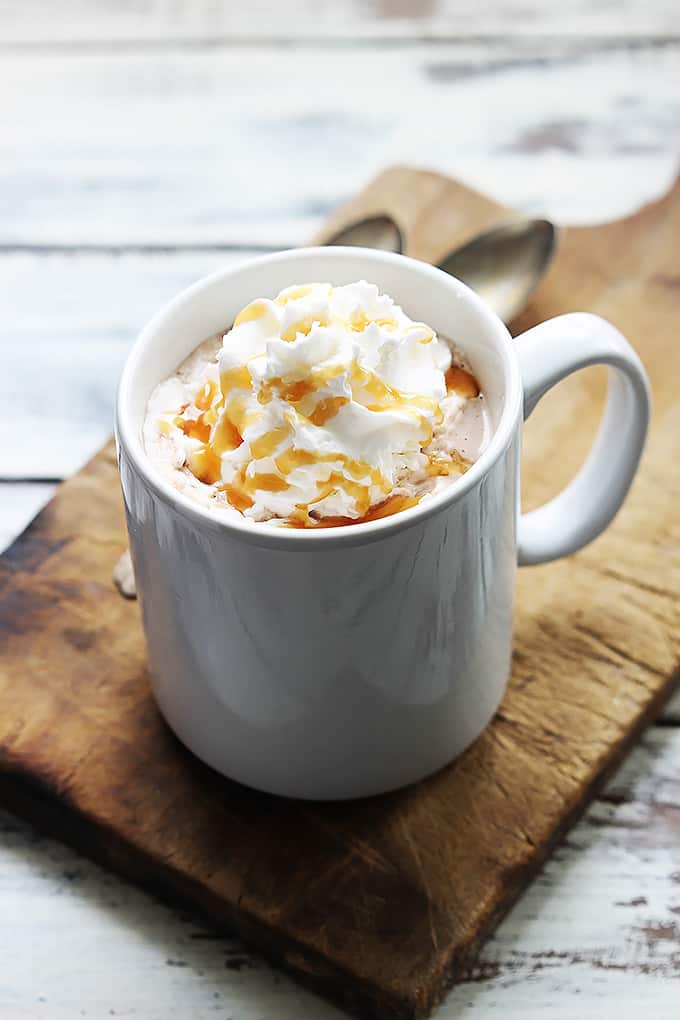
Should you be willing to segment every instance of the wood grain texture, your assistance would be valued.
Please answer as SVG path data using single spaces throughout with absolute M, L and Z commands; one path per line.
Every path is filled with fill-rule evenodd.
M 633 738 L 669 694 L 678 658 L 678 562 L 677 477 L 667 469 L 678 453 L 677 413 L 668 366 L 673 350 L 679 291 L 672 271 L 680 214 L 680 189 L 623 224 L 566 232 L 556 265 L 522 324 L 581 305 L 609 315 L 631 335 L 649 366 L 658 410 L 650 447 L 629 503 L 608 534 L 576 558 L 520 575 L 517 644 L 510 690 L 497 717 L 473 748 L 448 770 L 406 792 L 351 805 L 308 806 L 254 794 L 220 779 L 182 750 L 161 723 L 148 690 L 136 607 L 113 592 L 109 573 L 124 544 L 113 457 L 110 448 L 68 484 L 1 561 L 0 622 L 4 632 L 0 670 L 2 793 L 5 801 L 125 873 L 204 910 L 216 923 L 234 927 L 317 989 L 367 1016 L 422 1017 L 440 997 L 450 979 L 467 973 L 480 944 Z M 471 226 L 456 217 L 468 201 L 478 224 L 498 211 L 490 203 L 436 177 L 393 170 L 356 207 L 406 211 L 413 253 L 436 258 L 442 217 L 455 215 L 451 228 L 462 236 Z M 530 497 L 536 498 L 576 464 L 579 444 L 560 439 L 560 428 L 583 443 L 594 427 L 601 379 L 584 374 L 550 397 L 552 425 L 528 433 L 526 463 Z
M 647 1011 L 657 1020 L 676 1020 L 680 985 L 680 881 L 680 850 L 677 834 L 680 817 L 680 731 L 672 727 L 652 727 L 554 853 L 485 946 L 475 964 L 447 996 L 437 1013 L 438 1020 L 525 1020 L 529 1017 L 569 1020 L 616 1020 L 621 1017 L 640 1017 Z M 0 880 L 3 906 L 0 937 L 4 974 L 12 976 L 0 983 L 0 1014 L 4 1020 L 71 1020 L 75 1016 L 107 1020 L 113 1015 L 142 1020 L 333 1020 L 345 1015 L 307 992 L 252 953 L 238 940 L 199 922 L 195 914 L 174 910 L 5 813 L 0 811 Z
M 662 39 L 673 4 L 617 4 L 616 29 L 648 19 L 648 31 L 628 42 L 614 34 L 596 45 L 582 37 L 568 44 L 559 29 L 564 22 L 587 33 L 607 12 L 592 4 L 546 5 L 534 0 L 509 13 L 500 2 L 488 5 L 482 25 L 473 18 L 473 4 L 434 3 L 430 12 L 397 3 L 283 4 L 247 7 L 211 3 L 73 3 L 53 7 L 38 3 L 0 5 L 0 165 L 0 478 L 56 478 L 77 470 L 109 434 L 114 388 L 127 348 L 153 309 L 191 280 L 241 255 L 240 245 L 278 247 L 303 243 L 333 209 L 389 160 L 419 162 L 462 176 L 503 202 L 564 223 L 613 219 L 662 192 L 672 179 L 680 143 L 680 43 Z M 399 43 L 381 37 L 352 46 L 335 44 L 331 28 L 344 19 L 358 31 L 373 23 L 388 32 L 401 23 L 412 26 Z M 327 43 L 273 44 L 282 25 L 294 34 L 315 8 Z M 461 26 L 459 39 L 423 41 L 415 28 L 442 18 Z M 201 45 L 156 45 L 166 26 L 186 41 L 200 27 Z M 62 39 L 60 46 L 14 46 L 25 27 L 33 42 Z M 246 44 L 237 27 L 258 24 L 257 39 Z M 538 37 L 516 35 L 513 23 L 535 26 Z M 221 38 L 219 26 L 224 19 L 235 26 L 233 37 Z

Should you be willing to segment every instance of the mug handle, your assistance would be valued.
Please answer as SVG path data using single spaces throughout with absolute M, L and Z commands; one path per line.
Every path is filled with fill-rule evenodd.
M 518 561 L 520 565 L 540 564 L 569 554 L 584 546 L 604 530 L 618 511 L 629 489 L 638 466 L 646 437 L 650 412 L 650 393 L 648 380 L 639 357 L 619 331 L 599 316 L 586 313 L 570 313 L 549 320 L 520 335 L 516 340 L 524 392 L 524 420 L 528 417 L 543 395 L 566 376 L 585 367 L 602 364 L 610 368 L 607 401 L 603 418 L 591 451 L 575 478 L 556 497 L 537 509 L 520 516 L 518 528 Z

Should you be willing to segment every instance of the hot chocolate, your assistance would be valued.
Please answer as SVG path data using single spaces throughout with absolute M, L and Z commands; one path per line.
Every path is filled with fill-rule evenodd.
M 394 514 L 455 483 L 482 451 L 491 432 L 483 395 L 462 351 L 421 322 L 413 322 L 390 297 L 364 281 L 340 287 L 322 283 L 289 287 L 273 299 L 255 299 L 240 312 L 229 331 L 207 339 L 150 396 L 144 428 L 146 454 L 177 489 L 219 514 L 241 516 L 272 526 L 311 528 L 356 524 Z

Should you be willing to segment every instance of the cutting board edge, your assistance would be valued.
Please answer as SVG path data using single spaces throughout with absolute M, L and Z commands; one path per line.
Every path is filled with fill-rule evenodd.
M 595 772 L 583 796 L 572 805 L 539 853 L 528 859 L 528 865 L 516 869 L 512 886 L 506 886 L 506 897 L 496 905 L 476 931 L 473 939 L 462 949 L 458 948 L 443 963 L 428 996 L 423 996 L 417 987 L 410 998 L 388 989 L 377 989 L 303 943 L 291 939 L 283 954 L 272 947 L 272 940 L 278 934 L 260 921 L 226 906 L 218 897 L 206 897 L 199 883 L 190 883 L 163 861 L 149 862 L 142 850 L 126 843 L 115 831 L 84 815 L 63 793 L 18 767 L 0 748 L 0 805 L 48 836 L 65 843 L 94 862 L 130 881 L 143 892 L 154 896 L 170 909 L 182 910 L 209 926 L 228 936 L 240 937 L 264 959 L 333 1005 L 340 1004 L 354 1015 L 369 1020 L 425 1020 L 443 1000 L 450 989 L 474 972 L 474 963 L 480 951 L 539 871 L 566 833 L 576 824 L 638 739 L 680 687 L 680 665 L 646 703 L 635 722 L 604 759 L 601 768 Z M 66 824 L 70 830 L 68 838 L 63 835 Z
M 94 863 L 129 881 L 143 893 L 153 896 L 170 909 L 183 912 L 226 937 L 237 937 L 269 963 L 333 1005 L 341 1004 L 354 1015 L 371 1020 L 421 1020 L 426 1014 L 413 1011 L 401 996 L 387 993 L 375 1004 L 375 991 L 365 982 L 303 944 L 291 939 L 284 955 L 272 948 L 272 938 L 279 934 L 258 920 L 229 908 L 217 897 L 206 897 L 199 883 L 188 883 L 175 869 L 163 862 L 150 862 L 142 850 L 126 843 L 114 830 L 105 828 L 96 820 L 88 818 L 47 783 L 39 782 L 35 776 L 11 765 L 0 751 L 0 807 L 33 826 L 40 834 L 64 843 Z M 350 996 L 349 980 L 354 983 Z

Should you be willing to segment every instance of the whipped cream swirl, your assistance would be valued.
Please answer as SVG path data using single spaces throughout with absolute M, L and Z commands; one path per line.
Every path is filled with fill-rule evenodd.
M 286 288 L 274 300 L 257 299 L 244 308 L 224 337 L 217 360 L 206 365 L 199 390 L 179 409 L 161 415 L 161 431 L 181 435 L 185 463 L 196 478 L 209 485 L 241 514 L 259 522 L 279 518 L 300 526 L 312 526 L 321 519 L 338 519 L 338 523 L 364 518 L 395 496 L 402 478 L 462 472 L 466 467 L 453 450 L 450 456 L 432 439 L 452 401 L 461 406 L 479 391 L 447 393 L 447 371 L 463 373 L 475 385 L 470 375 L 452 365 L 451 348 L 425 324 L 412 321 L 395 302 L 372 284 L 362 281 L 338 288 L 322 283 Z

